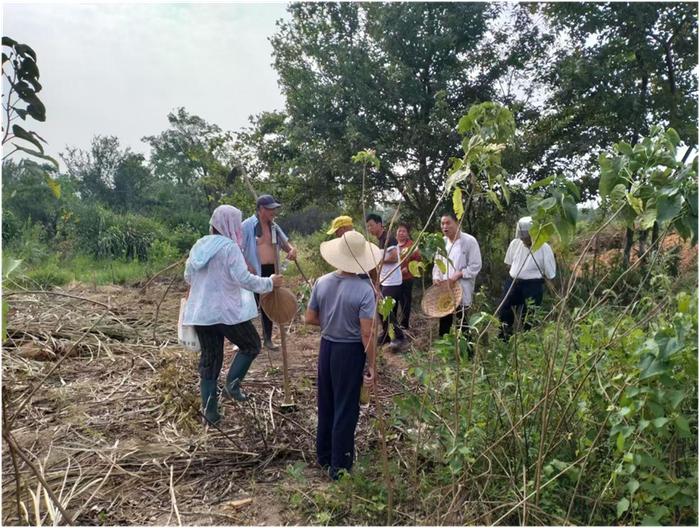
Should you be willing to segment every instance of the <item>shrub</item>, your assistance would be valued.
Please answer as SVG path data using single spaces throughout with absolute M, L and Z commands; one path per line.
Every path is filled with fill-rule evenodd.
M 30 271 L 25 275 L 29 283 L 42 289 L 46 289 L 55 286 L 61 286 L 68 283 L 73 280 L 73 274 L 57 264 L 54 260 L 49 262 L 41 266 Z

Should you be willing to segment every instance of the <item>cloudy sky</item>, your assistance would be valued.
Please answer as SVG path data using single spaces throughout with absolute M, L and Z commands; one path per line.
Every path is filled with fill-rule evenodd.
M 57 156 L 67 145 L 88 148 L 93 135 L 116 135 L 124 146 L 146 154 L 147 146 L 140 141 L 143 136 L 156 134 L 168 128 L 167 113 L 180 106 L 227 130 L 237 130 L 248 124 L 248 116 L 265 110 L 282 109 L 284 103 L 277 84 L 277 75 L 272 67 L 271 46 L 267 39 L 275 32 L 275 21 L 287 17 L 284 3 L 244 4 L 36 4 L 3 5 L 3 33 L 35 49 L 43 87 L 39 95 L 48 110 L 46 123 L 27 121 L 27 128 L 38 133 L 48 142 L 47 153 Z

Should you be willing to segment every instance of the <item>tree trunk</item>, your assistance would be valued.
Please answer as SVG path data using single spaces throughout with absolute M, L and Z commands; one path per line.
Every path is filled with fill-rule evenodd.
M 643 260 L 642 264 L 646 264 L 646 257 L 642 255 L 644 255 L 646 248 L 645 248 L 648 235 L 649 231 L 647 230 L 640 230 L 638 236 L 638 257 Z
M 633 241 L 634 233 L 633 229 L 627 226 L 626 231 L 626 236 L 622 262 L 623 268 L 628 268 L 630 264 L 630 259 L 631 249 L 633 245 Z

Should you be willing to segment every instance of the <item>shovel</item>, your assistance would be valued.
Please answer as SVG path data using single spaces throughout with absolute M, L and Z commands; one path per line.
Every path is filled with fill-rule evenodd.
M 283 362 L 284 392 L 284 400 L 281 406 L 281 411 L 289 411 L 294 410 L 296 406 L 291 396 L 288 366 L 288 360 L 286 342 L 286 329 L 284 324 L 278 324 L 280 332 L 280 342 Z M 280 263 L 279 252 L 279 248 L 276 225 L 272 224 L 271 227 L 271 241 L 274 249 L 275 257 L 275 274 L 279 274 Z

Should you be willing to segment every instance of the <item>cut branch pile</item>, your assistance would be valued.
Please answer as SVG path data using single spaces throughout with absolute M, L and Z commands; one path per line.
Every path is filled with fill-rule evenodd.
M 13 292 L 5 295 L 11 307 L 8 319 L 8 337 L 3 347 L 3 452 L 2 497 L 4 525 L 110 524 L 246 524 L 248 506 L 232 510 L 225 505 L 250 503 L 251 487 L 281 481 L 289 464 L 299 460 L 314 465 L 316 335 L 297 334 L 298 321 L 290 327 L 295 360 L 290 370 L 294 384 L 297 411 L 291 414 L 282 413 L 280 357 L 258 358 L 245 383 L 254 400 L 244 404 L 222 401 L 223 418 L 218 428 L 201 426 L 197 367 L 198 355 L 177 346 L 176 320 L 184 284 L 166 282 L 145 290 L 108 287 L 89 292 L 77 286 L 64 292 Z M 358 445 L 371 444 L 375 439 L 365 418 L 358 429 Z M 381 389 L 388 397 L 398 389 L 387 385 Z M 232 349 L 227 344 L 224 366 L 231 360 Z

